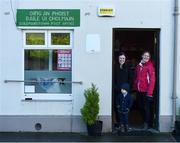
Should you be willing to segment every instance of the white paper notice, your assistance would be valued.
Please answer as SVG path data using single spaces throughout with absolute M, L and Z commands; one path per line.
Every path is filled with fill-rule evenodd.
M 25 92 L 28 93 L 35 93 L 35 86 L 33 85 L 29 86 L 25 86 Z
M 100 36 L 97 34 L 88 34 L 86 37 L 86 52 L 91 53 L 100 52 Z

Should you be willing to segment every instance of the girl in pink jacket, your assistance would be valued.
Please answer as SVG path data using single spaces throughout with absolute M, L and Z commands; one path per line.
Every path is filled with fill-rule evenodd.
M 142 54 L 142 59 L 140 63 L 137 66 L 135 70 L 134 88 L 137 92 L 138 90 L 138 95 L 140 96 L 141 104 L 141 113 L 143 117 L 144 125 L 144 129 L 148 129 L 150 127 L 151 123 L 150 118 L 151 120 L 151 109 L 150 111 L 153 101 L 153 92 L 155 84 L 155 71 L 154 66 L 150 59 L 150 52 L 146 51 Z

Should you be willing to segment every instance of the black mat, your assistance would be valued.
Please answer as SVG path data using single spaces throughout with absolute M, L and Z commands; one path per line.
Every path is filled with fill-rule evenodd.
M 134 131 L 122 132 L 118 131 L 118 135 L 123 136 L 150 136 L 154 134 L 150 131 Z
M 178 143 L 179 141 L 180 143 L 180 133 L 176 133 L 176 131 L 174 131 L 173 130 L 172 135 Z

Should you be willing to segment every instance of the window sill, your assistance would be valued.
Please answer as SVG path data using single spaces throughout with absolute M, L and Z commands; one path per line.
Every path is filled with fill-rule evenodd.
M 26 94 L 22 97 L 22 101 L 72 101 L 73 97 L 72 99 L 72 94 L 42 94 L 44 93 L 40 94 L 28 94 L 30 93 Z

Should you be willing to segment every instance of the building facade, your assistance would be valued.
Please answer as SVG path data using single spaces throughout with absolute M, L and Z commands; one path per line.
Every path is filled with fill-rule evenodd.
M 155 62 L 157 79 L 155 93 L 156 93 L 155 114 L 154 120 L 155 128 L 163 132 L 171 131 L 172 121 L 173 66 L 174 48 L 173 44 L 174 38 L 174 24 L 173 20 L 174 4 L 173 0 L 145 0 L 129 0 L 97 1 L 79 0 L 75 1 L 51 0 L 31 0 L 27 1 L 13 0 L 2 0 L 0 3 L 0 66 L 0 131 L 22 131 L 63 132 L 82 132 L 86 131 L 86 127 L 81 118 L 80 110 L 83 105 L 85 100 L 83 95 L 84 89 L 88 88 L 93 82 L 97 85 L 100 95 L 100 117 L 103 121 L 103 132 L 111 132 L 113 123 L 113 111 L 114 65 L 116 61 L 117 54 L 120 50 L 124 50 L 133 59 L 133 53 L 137 56 L 146 48 L 152 52 Z M 180 105 L 180 94 L 177 90 L 177 115 Z M 177 80 L 177 88 L 180 84 L 180 80 L 178 75 Z M 178 65 L 177 70 L 179 74 L 180 67 Z M 177 53 L 179 55 L 179 42 Z M 177 61 L 180 61 L 178 56 Z

